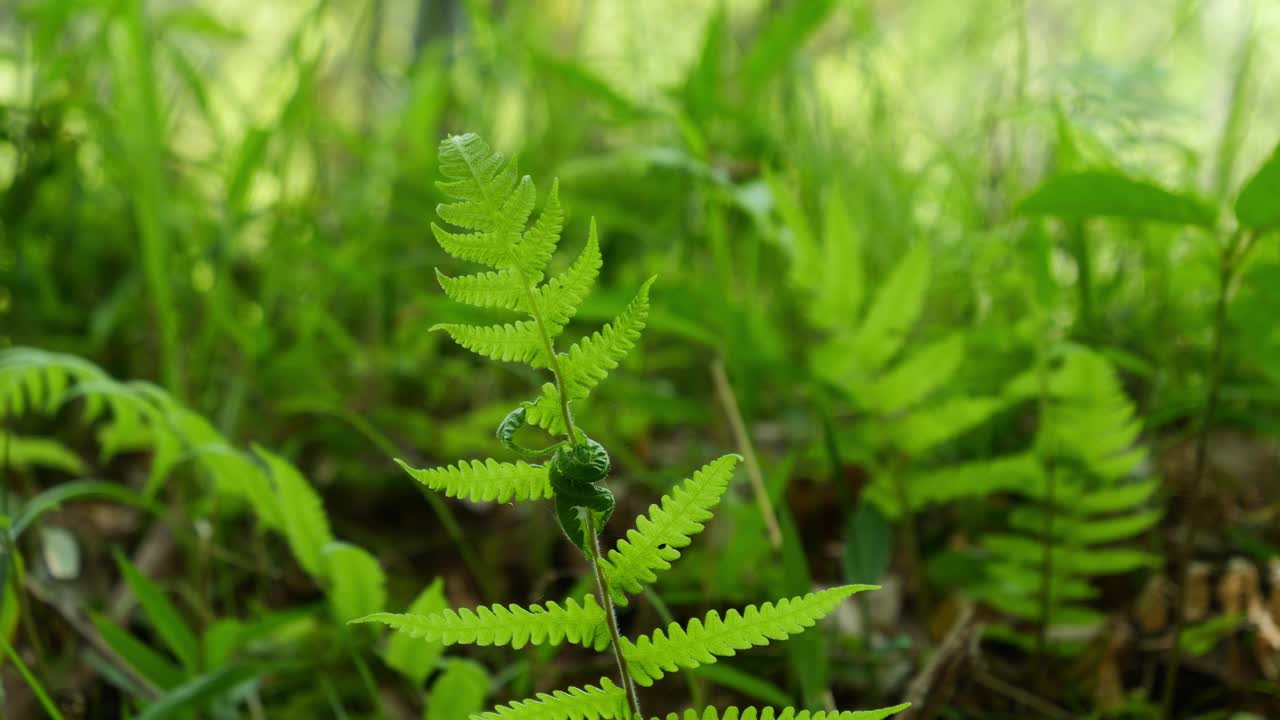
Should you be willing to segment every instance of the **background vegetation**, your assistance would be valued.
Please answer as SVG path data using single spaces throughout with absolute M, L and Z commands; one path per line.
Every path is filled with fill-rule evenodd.
M 728 451 L 748 459 L 708 536 L 623 621 L 638 626 L 842 582 L 880 582 L 823 632 L 666 680 L 684 698 L 867 708 L 909 698 L 919 718 L 1156 717 L 1166 693 L 1174 717 L 1280 717 L 1280 329 L 1280 158 L 1280 7 L 1264 0 L 810 1 L 636 2 L 26 0 L 0 5 L 0 343 L 0 417 L 4 417 L 0 626 L 4 717 L 463 717 L 483 706 L 603 674 L 589 657 L 441 649 L 338 622 L 383 607 L 427 609 L 562 598 L 582 569 L 545 506 L 455 503 L 422 493 L 390 457 L 425 467 L 493 453 L 493 428 L 538 381 L 530 371 L 475 360 L 429 326 L 475 317 L 444 299 L 431 268 L 460 269 L 432 241 L 438 139 L 451 132 L 478 131 L 547 187 L 556 176 L 572 248 L 596 218 L 605 262 L 599 288 L 578 313 L 584 329 L 612 319 L 646 277 L 658 275 L 643 343 L 578 412 L 613 453 L 619 518 L 630 520 L 691 468 Z

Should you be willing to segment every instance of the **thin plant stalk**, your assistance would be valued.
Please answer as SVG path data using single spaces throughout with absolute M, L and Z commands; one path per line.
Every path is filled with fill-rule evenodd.
M 63 716 L 35 675 L 31 672 L 11 645 L 0 637 L 0 643 L 3 647 L 5 653 L 35 696 L 38 702 L 48 716 L 54 720 L 63 720 Z
M 1187 621 L 1184 614 L 1191 561 L 1199 534 L 1196 510 L 1200 498 L 1204 491 L 1208 472 L 1208 452 L 1209 434 L 1219 401 L 1225 357 L 1227 312 L 1231 288 L 1237 272 L 1251 246 L 1252 236 L 1242 231 L 1236 231 L 1222 250 L 1219 266 L 1219 286 L 1211 328 L 1211 352 L 1207 369 L 1206 397 L 1197 423 L 1196 432 L 1192 484 L 1187 497 L 1187 512 L 1176 549 L 1178 580 L 1176 584 L 1171 646 L 1169 653 L 1160 715 L 1167 720 L 1172 717 L 1177 685 L 1177 678 L 1182 656 L 1181 637 Z
M 764 520 L 771 544 L 776 549 L 782 546 L 782 535 L 777 516 L 764 484 L 763 475 L 733 389 L 729 382 L 721 361 L 717 360 L 711 368 L 716 390 L 729 421 L 736 441 L 744 457 L 744 465 L 751 482 L 756 501 Z

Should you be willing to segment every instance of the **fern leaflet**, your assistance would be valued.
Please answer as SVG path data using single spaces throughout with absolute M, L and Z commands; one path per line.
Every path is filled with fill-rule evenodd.
M 520 461 L 513 463 L 501 463 L 493 459 L 465 461 L 447 467 L 424 469 L 415 469 L 397 457 L 396 461 L 411 476 L 431 489 L 445 492 L 446 496 L 460 498 L 476 502 L 500 502 L 536 500 L 553 497 L 547 468 Z
M 690 478 L 661 499 L 661 505 L 651 505 L 647 516 L 637 518 L 636 527 L 599 561 L 610 584 L 610 590 L 615 602 L 621 605 L 627 605 L 627 593 L 639 593 L 645 584 L 656 580 L 656 571 L 667 570 L 680 555 L 679 549 L 690 545 L 692 536 L 704 530 L 703 523 L 712 517 L 711 509 L 719 502 L 740 459 L 738 455 L 726 455 L 703 467 Z
M 570 598 L 562 606 L 555 602 L 527 607 L 498 604 L 471 609 L 445 610 L 427 615 L 376 613 L 351 621 L 357 623 L 380 622 L 413 637 L 443 644 L 509 645 L 517 649 L 529 645 L 558 645 L 566 641 L 600 649 L 606 648 L 609 639 L 604 623 L 604 612 L 591 595 L 586 595 L 581 604 Z
M 674 622 L 665 631 L 659 630 L 634 642 L 626 638 L 622 638 L 622 650 L 635 681 L 640 685 L 649 686 L 669 672 L 716 662 L 718 656 L 733 656 L 737 651 L 768 644 L 772 640 L 781 640 L 804 631 L 830 612 L 843 600 L 859 592 L 879 588 L 867 585 L 848 585 L 756 606 L 748 606 L 741 613 L 730 609 L 723 618 L 713 609 L 702 622 L 695 618 L 685 628 Z
M 626 355 L 634 346 L 646 324 L 649 309 L 648 292 L 655 278 L 650 278 L 641 288 L 637 295 L 614 321 L 601 330 L 573 345 L 567 352 L 558 355 L 561 377 L 570 401 L 585 399 L 589 394 Z M 528 421 L 553 433 L 564 432 L 563 419 L 560 415 L 560 391 L 553 383 L 543 385 L 541 397 L 527 405 Z
M 534 699 L 514 702 L 498 707 L 491 711 L 472 716 L 472 720 L 609 720 L 626 717 L 624 691 L 606 678 L 601 678 L 599 687 L 571 688 L 566 691 L 556 691 L 552 694 L 540 693 Z
M 708 708 L 704 711 L 686 710 L 683 714 L 669 713 L 664 720 L 882 720 L 903 711 L 909 707 L 909 702 L 892 707 L 869 711 L 813 711 L 788 708 L 777 710 L 771 707 L 761 708 L 750 707 L 741 709 L 733 707 L 718 711 L 714 708 Z

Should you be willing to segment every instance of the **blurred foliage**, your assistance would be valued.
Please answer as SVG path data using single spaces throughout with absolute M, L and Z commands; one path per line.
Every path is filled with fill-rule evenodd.
M 490 454 L 493 428 L 539 381 L 528 368 L 476 362 L 429 326 L 481 317 L 446 300 L 431 270 L 462 271 L 430 238 L 440 137 L 473 130 L 518 158 L 521 172 L 558 181 L 570 238 L 583 238 L 595 217 L 605 269 L 565 340 L 614 318 L 645 279 L 658 274 L 643 342 L 578 411 L 613 455 L 619 518 L 638 515 L 687 468 L 739 448 L 728 406 L 746 425 L 785 542 L 775 548 L 755 495 L 735 485 L 703 542 L 624 621 L 641 627 L 758 597 L 884 577 L 901 599 L 861 603 L 829 633 L 801 636 L 781 656 L 753 651 L 709 671 L 672 676 L 696 698 L 866 707 L 901 697 L 964 602 L 978 602 L 1009 628 L 984 644 L 988 670 L 1074 717 L 1149 717 L 1166 682 L 1153 670 L 1173 644 L 1154 610 L 1133 600 L 1180 578 L 1184 530 L 1196 527 L 1191 555 L 1225 582 L 1233 557 L 1264 568 L 1259 592 L 1280 603 L 1266 563 L 1280 553 L 1275 519 L 1280 502 L 1280 237 L 1275 233 L 1280 130 L 1280 7 L 1266 0 L 1005 1 L 979 6 L 935 0 L 547 0 L 192 1 L 166 0 L 19 0 L 0 4 L 0 325 L 4 476 L 0 616 L 3 706 L 17 717 L 259 717 L 452 717 L 600 673 L 541 654 L 421 652 L 333 621 L 368 607 L 437 607 L 564 597 L 580 574 L 548 513 L 504 505 L 457 506 L 418 493 L 390 457 L 421 467 Z M 1280 715 L 1275 656 L 1246 650 L 1268 640 L 1259 617 L 1208 592 L 1211 615 L 1189 619 L 1179 716 Z M 1038 541 L 1095 520 L 1077 498 L 1127 485 L 1158 489 L 1126 506 L 1144 521 L 1113 537 L 1144 560 L 1115 575 L 1048 567 L 998 539 L 1042 530 Z M 948 688 L 943 718 L 991 718 L 1044 714 L 968 674 Z M 1113 652 L 1100 628 L 1047 629 L 1064 601 L 1133 628 L 1134 641 Z M 1136 452 L 1131 465 L 1095 469 L 1065 429 Z M 279 495 L 306 496 L 310 517 L 283 517 Z M 1060 495 L 1047 498 L 1038 482 L 1061 473 Z M 733 405 L 710 379 L 721 361 Z M 1014 580 L 1018 590 L 991 601 L 992 588 Z

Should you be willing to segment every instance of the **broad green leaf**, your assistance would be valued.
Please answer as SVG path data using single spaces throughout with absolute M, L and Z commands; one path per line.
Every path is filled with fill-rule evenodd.
M 376 612 L 386 605 L 386 578 L 377 560 L 363 548 L 344 542 L 336 541 L 330 543 L 324 548 L 323 555 L 328 598 L 335 617 L 341 623 Z
M 455 659 L 449 661 L 440 677 L 434 682 L 428 694 L 425 715 L 425 720 L 466 720 L 484 709 L 485 700 L 490 686 L 490 680 L 488 674 L 482 666 L 469 660 Z
M 199 641 L 176 607 L 172 604 L 158 585 L 143 574 L 121 554 L 117 553 L 116 558 L 124 579 L 134 594 L 157 635 L 189 671 L 198 667 Z
M 1134 179 L 1113 170 L 1088 170 L 1051 177 L 1018 205 L 1018 212 L 1031 215 L 1048 215 L 1068 219 L 1083 219 L 1105 217 L 1210 227 L 1215 224 L 1216 214 L 1212 207 L 1193 195 L 1172 192 L 1149 182 Z
M 291 550 L 301 567 L 312 577 L 318 578 L 324 575 L 323 553 L 325 548 L 333 539 L 320 497 L 294 466 L 282 458 L 256 446 L 255 451 L 267 464 L 275 484 L 278 508 L 282 519 L 284 532 Z
M 1254 229 L 1274 228 L 1280 224 L 1280 143 L 1257 172 L 1245 184 L 1239 193 L 1235 208 L 1237 219 L 1241 226 Z
M 416 685 L 421 685 L 429 674 L 434 670 L 444 650 L 444 644 L 413 637 L 408 634 L 396 632 L 391 635 L 384 653 L 384 659 L 389 666 L 398 671 Z M 444 594 L 443 580 L 438 578 L 421 592 L 408 609 L 408 613 L 418 615 L 428 615 L 440 612 L 448 607 Z

